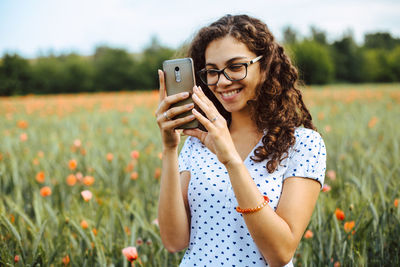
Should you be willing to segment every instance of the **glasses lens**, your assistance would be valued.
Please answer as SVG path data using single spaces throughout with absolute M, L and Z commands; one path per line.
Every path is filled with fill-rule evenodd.
M 233 65 L 229 65 L 225 70 L 225 74 L 231 79 L 229 80 L 236 81 L 241 80 L 245 78 L 247 73 L 247 69 L 245 64 L 231 64 Z
M 206 80 L 208 85 L 212 85 L 217 83 L 218 81 L 219 76 L 218 71 L 210 69 L 206 71 Z
M 224 74 L 227 79 L 231 81 L 237 81 L 241 80 L 245 78 L 247 74 L 247 64 L 243 63 L 235 63 L 237 64 L 232 64 L 223 69 Z M 209 85 L 216 85 L 218 82 L 220 75 L 221 71 L 214 69 L 205 69 L 199 72 L 200 79 L 206 84 Z

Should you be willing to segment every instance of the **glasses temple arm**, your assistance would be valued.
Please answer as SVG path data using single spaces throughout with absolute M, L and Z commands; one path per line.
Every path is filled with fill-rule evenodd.
M 260 60 L 263 56 L 261 55 L 255 58 L 256 59 L 251 60 L 249 64 L 252 64 Z

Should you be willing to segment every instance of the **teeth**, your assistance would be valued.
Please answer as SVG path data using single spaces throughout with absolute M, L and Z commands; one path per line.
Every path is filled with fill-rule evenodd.
M 224 97 L 229 97 L 236 94 L 241 90 L 238 89 L 236 90 L 235 90 L 227 92 L 222 93 L 220 94 Z

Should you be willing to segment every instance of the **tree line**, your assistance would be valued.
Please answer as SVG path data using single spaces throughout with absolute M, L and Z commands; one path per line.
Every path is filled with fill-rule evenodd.
M 157 38 L 153 37 L 150 43 L 141 53 L 131 54 L 124 49 L 105 46 L 98 46 L 92 56 L 84 56 L 74 53 L 59 55 L 52 54 L 31 59 L 26 59 L 15 53 L 5 53 L 0 61 L 0 95 L 4 96 L 32 94 L 67 93 L 106 91 L 152 90 L 158 88 L 158 82 L 157 69 L 161 68 L 164 60 L 185 55 L 186 44 L 176 49 L 161 45 Z M 312 26 L 310 36 L 300 37 L 292 27 L 286 27 L 283 33 L 283 45 L 297 67 L 301 78 L 305 84 L 386 82 L 400 82 L 400 39 L 393 37 L 390 33 L 382 32 L 366 34 L 362 46 L 356 43 L 351 33 L 346 34 L 336 41 L 328 42 L 326 33 Z
M 311 26 L 311 35 L 298 41 L 297 32 L 288 26 L 284 31 L 284 42 L 286 47 L 294 60 L 295 65 L 298 67 L 301 79 L 307 84 L 346 83 L 362 83 L 371 82 L 375 83 L 392 82 L 400 82 L 400 38 L 393 38 L 390 33 L 384 32 L 370 33 L 364 35 L 364 41 L 362 45 L 357 45 L 351 32 L 346 33 L 341 39 L 329 43 L 325 32 Z

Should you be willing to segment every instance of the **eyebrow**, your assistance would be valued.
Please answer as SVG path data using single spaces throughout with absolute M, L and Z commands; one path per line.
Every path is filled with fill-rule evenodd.
M 225 62 L 225 66 L 230 64 L 236 60 L 241 59 L 246 59 L 249 57 L 243 56 L 238 56 L 240 57 L 235 57 L 230 59 Z M 216 67 L 217 65 L 213 63 L 206 63 L 205 66 L 212 66 Z

